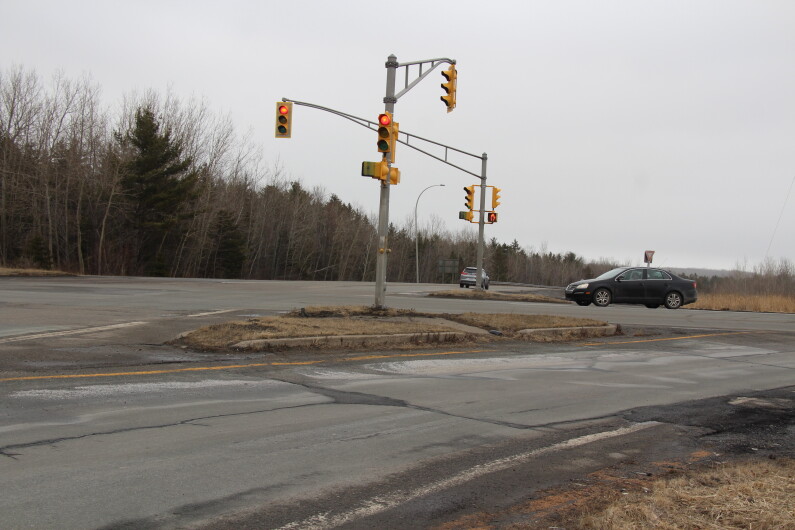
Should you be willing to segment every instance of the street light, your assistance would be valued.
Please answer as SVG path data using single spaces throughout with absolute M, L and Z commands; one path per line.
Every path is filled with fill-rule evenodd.
M 419 195 L 415 204 L 414 216 L 415 224 L 415 247 L 416 269 L 416 283 L 419 284 L 419 264 L 418 241 L 418 234 L 417 213 L 417 209 L 419 200 L 423 193 L 429 189 L 435 187 L 444 187 L 446 184 L 436 184 L 428 187 L 421 191 Z

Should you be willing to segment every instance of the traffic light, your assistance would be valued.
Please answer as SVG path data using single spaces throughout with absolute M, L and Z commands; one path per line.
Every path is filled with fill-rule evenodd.
M 393 121 L 393 115 L 389 111 L 379 115 L 378 120 L 379 125 L 378 130 L 378 141 L 377 143 L 378 151 L 382 153 L 391 153 L 391 161 L 395 162 L 395 150 L 399 129 L 399 124 Z
M 473 212 L 471 211 L 460 211 L 459 214 L 459 219 L 461 219 L 466 220 L 471 222 L 474 216 Z
M 466 192 L 465 203 L 466 208 L 471 212 L 474 207 L 474 201 L 475 185 L 471 185 L 463 188 Z
M 277 138 L 291 138 L 291 127 L 293 103 L 291 102 L 276 102 L 276 113 L 275 136 Z
M 389 178 L 390 184 L 395 185 L 400 182 L 400 170 L 396 167 L 389 168 L 386 157 L 380 162 L 362 162 L 362 167 L 361 176 L 369 176 L 372 178 L 380 180 L 386 180 L 388 174 Z
M 499 202 L 501 189 L 493 186 L 492 191 L 492 210 L 496 209 L 497 206 L 502 203 Z
M 447 113 L 451 112 L 456 106 L 457 73 L 455 65 L 451 65 L 450 69 L 442 71 L 443 76 L 447 82 L 440 84 L 447 94 L 439 98 L 444 102 L 447 107 Z
M 362 164 L 361 176 L 368 176 L 373 178 L 380 179 L 381 171 L 381 162 L 375 162 L 363 161 Z
M 497 221 L 497 215 L 499 215 L 495 212 L 488 212 L 487 217 L 487 222 L 492 223 L 498 222 Z

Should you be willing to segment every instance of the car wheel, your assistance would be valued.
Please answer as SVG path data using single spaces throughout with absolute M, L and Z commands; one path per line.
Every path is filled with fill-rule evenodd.
M 460 284 L 460 288 L 464 288 L 464 284 Z
M 592 303 L 589 301 L 585 300 L 581 300 L 576 302 L 579 306 L 588 306 Z
M 659 308 L 660 304 L 645 304 L 647 308 L 654 309 Z
M 604 307 L 608 306 L 611 302 L 612 297 L 610 291 L 605 288 L 600 288 L 594 293 L 593 298 L 593 302 L 596 306 L 600 307 Z
M 465 284 L 465 286 L 463 287 L 469 288 L 469 284 Z
M 678 309 L 682 304 L 682 297 L 680 293 L 674 291 L 667 294 L 665 300 L 665 307 L 669 309 Z
M 487 283 L 485 283 L 485 290 L 488 290 L 489 288 L 489 284 Z

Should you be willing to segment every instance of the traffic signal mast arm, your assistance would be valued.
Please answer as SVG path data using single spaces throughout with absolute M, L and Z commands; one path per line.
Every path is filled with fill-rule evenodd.
M 408 62 L 404 63 L 397 63 L 397 68 L 406 68 L 405 83 L 404 89 L 395 94 L 393 103 L 397 102 L 400 98 L 413 88 L 432 72 L 441 64 L 449 64 L 454 68 L 456 64 L 456 61 L 448 58 L 439 58 L 435 59 Z M 419 66 L 419 74 L 417 78 L 410 82 L 409 83 L 410 69 L 411 66 Z M 430 65 L 430 69 L 429 69 L 423 73 L 423 66 Z
M 396 141 L 439 161 L 466 173 L 481 179 L 485 178 L 483 172 L 475 172 L 448 161 L 448 156 L 451 151 L 457 153 L 477 159 L 481 160 L 482 165 L 486 158 L 486 154 L 478 155 L 432 140 L 400 130 L 398 136 L 396 136 Z M 375 122 L 333 109 L 310 103 L 284 98 L 281 101 L 292 103 L 297 106 L 303 106 L 331 113 L 351 121 L 366 128 L 377 131 L 380 126 L 379 122 Z M 412 141 L 419 141 L 434 145 L 444 149 L 444 156 L 438 156 L 410 143 Z M 400 135 L 405 136 L 405 140 L 401 139 Z

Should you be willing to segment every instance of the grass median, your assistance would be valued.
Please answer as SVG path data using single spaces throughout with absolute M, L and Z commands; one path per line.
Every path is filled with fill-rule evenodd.
M 458 314 L 423 313 L 410 310 L 390 309 L 380 310 L 364 306 L 335 306 L 331 307 L 310 307 L 294 310 L 284 316 L 261 317 L 206 326 L 184 335 L 173 343 L 201 351 L 221 351 L 232 350 L 240 342 L 287 338 L 389 335 L 414 335 L 459 332 L 452 340 L 494 340 L 510 338 L 517 339 L 522 337 L 519 330 L 547 328 L 584 328 L 604 326 L 605 322 L 589 319 L 539 315 L 462 313 Z M 588 335 L 573 332 L 556 334 L 555 340 L 564 340 L 583 337 Z M 424 341 L 407 339 L 403 347 L 428 347 Z

